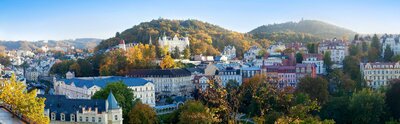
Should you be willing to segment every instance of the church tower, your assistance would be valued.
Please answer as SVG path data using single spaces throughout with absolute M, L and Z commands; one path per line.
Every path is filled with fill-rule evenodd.
M 123 51 L 126 51 L 126 45 L 124 40 L 122 39 L 121 38 L 118 46 L 118 48 L 125 50 Z
M 115 98 L 112 92 L 112 90 L 109 94 L 109 95 L 106 101 L 107 117 L 108 124 L 122 124 L 123 120 L 122 113 L 122 109 L 118 104 L 118 103 Z

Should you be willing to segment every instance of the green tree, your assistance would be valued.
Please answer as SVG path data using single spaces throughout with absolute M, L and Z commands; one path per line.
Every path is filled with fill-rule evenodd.
M 51 67 L 50 72 L 52 74 L 56 74 L 64 77 L 67 72 L 70 71 L 70 66 L 74 64 L 75 62 L 72 60 L 65 60 L 59 63 L 56 63 Z
M 324 65 L 326 69 L 326 70 L 328 73 L 331 72 L 333 63 L 331 59 L 331 53 L 329 52 L 325 52 L 323 60 L 324 61 Z
M 322 119 L 331 119 L 335 120 L 336 123 L 343 124 L 351 123 L 351 117 L 352 113 L 348 108 L 350 100 L 350 97 L 348 96 L 342 96 L 340 97 L 333 97 L 329 99 L 327 103 L 323 105 L 321 111 L 320 115 Z
M 400 55 L 394 55 L 391 60 L 392 62 L 396 62 L 400 61 Z
M 298 63 L 302 63 L 303 59 L 303 57 L 302 53 L 296 53 L 296 62 Z
M 386 95 L 385 99 L 387 106 L 388 104 L 389 111 L 392 115 L 395 118 L 399 119 L 400 117 L 400 84 L 400 80 L 398 79 L 396 79 L 391 81 L 388 90 L 386 91 Z
M 92 97 L 92 99 L 107 99 L 108 96 L 111 90 L 121 108 L 122 106 L 124 122 L 129 122 L 129 117 L 128 115 L 132 108 L 134 101 L 133 91 L 129 88 L 124 83 L 120 82 L 108 82 L 108 84 L 103 88 L 99 91 L 96 92 Z
M 215 117 L 215 116 L 211 110 L 206 106 L 204 106 L 201 102 L 197 101 L 187 101 L 184 105 L 180 107 L 178 111 L 180 111 L 179 116 L 179 123 L 183 124 L 188 122 L 196 124 L 200 124 L 215 123 L 220 121 Z
M 316 48 L 316 44 L 314 43 L 309 43 L 308 45 L 307 43 L 307 48 L 309 53 L 316 53 L 317 52 Z
M 10 57 L 9 57 L 4 54 L 0 54 L 0 64 L 6 66 L 12 65 L 11 64 Z
M 375 33 L 373 37 L 372 36 L 372 41 L 370 45 L 370 47 L 368 53 L 368 57 L 369 61 L 378 61 L 380 57 L 379 57 L 381 54 L 382 50 L 381 49 L 381 45 L 378 37 Z
M 329 87 L 331 94 L 339 95 L 339 96 L 343 95 L 350 94 L 356 89 L 356 82 L 350 79 L 350 77 L 344 74 L 341 70 L 335 69 L 335 70 L 328 74 Z
M 320 103 L 325 103 L 328 99 L 329 95 L 328 88 L 328 81 L 327 81 L 323 78 L 320 77 L 314 78 L 308 76 L 303 78 L 302 78 L 298 84 L 296 91 L 298 93 L 304 93 L 308 95 L 309 95 L 312 100 L 316 100 Z
M 176 46 L 173 51 L 172 54 L 172 58 L 177 59 L 181 58 L 180 57 L 180 51 L 178 47 Z
M 147 105 L 142 103 L 139 101 L 140 102 L 136 102 L 132 109 L 130 110 L 129 115 L 129 124 L 156 124 L 158 120 L 157 119 L 156 113 L 153 108 Z
M 351 117 L 352 121 L 351 123 L 358 124 L 374 124 L 379 123 L 384 121 L 382 119 L 385 114 L 385 105 L 384 94 L 379 92 L 380 91 L 375 91 L 368 89 L 365 89 L 353 94 L 350 99 L 349 106 L 349 111 L 352 113 L 350 117 Z
M 355 40 L 359 40 L 359 34 L 355 34 L 354 39 Z
M 185 47 L 184 51 L 183 52 L 185 60 L 186 59 L 190 59 L 191 53 L 190 52 L 190 48 L 189 47 Z
M 363 52 L 367 52 L 368 50 L 368 46 L 367 42 L 363 41 L 362 42 L 362 50 Z
M 384 57 L 383 57 L 386 62 L 390 62 L 392 59 L 394 55 L 394 53 L 391 48 L 390 45 L 387 45 L 384 51 Z
M 347 75 L 349 75 L 352 80 L 356 81 L 356 85 L 357 89 L 361 89 L 364 85 L 364 80 L 362 80 L 361 72 L 359 66 L 360 68 L 360 59 L 354 56 L 346 56 L 344 60 L 343 61 L 343 72 Z

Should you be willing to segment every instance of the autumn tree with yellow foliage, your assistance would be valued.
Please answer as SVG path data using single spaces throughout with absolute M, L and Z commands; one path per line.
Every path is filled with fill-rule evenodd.
M 48 124 L 49 122 L 49 118 L 43 114 L 44 110 L 45 104 L 44 105 L 45 98 L 37 98 L 36 95 L 36 90 L 32 90 L 30 93 L 25 90 L 26 86 L 22 83 L 16 80 L 15 74 L 11 76 L 10 80 L 5 80 L 1 81 L 2 85 L 0 85 L 0 100 L 5 103 L 11 106 L 12 110 L 20 112 L 21 114 L 25 116 L 32 121 L 39 124 Z
M 168 54 L 167 54 L 162 61 L 161 60 L 160 67 L 163 69 L 170 69 L 175 68 L 175 63 L 173 58 Z

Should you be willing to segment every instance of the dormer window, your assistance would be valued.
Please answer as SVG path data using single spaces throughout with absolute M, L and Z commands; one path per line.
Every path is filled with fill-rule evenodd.
M 71 122 L 75 122 L 75 115 L 73 114 L 70 115 L 70 120 Z
M 55 120 L 56 118 L 56 116 L 54 112 L 52 113 L 51 114 L 51 120 Z
M 65 114 L 63 113 L 60 114 L 61 121 L 65 121 Z

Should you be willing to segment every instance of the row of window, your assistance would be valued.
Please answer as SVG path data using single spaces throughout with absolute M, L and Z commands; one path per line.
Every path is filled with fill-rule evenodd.
M 394 70 L 396 71 L 392 70 L 389 70 L 391 71 L 387 70 L 386 71 L 384 70 L 373 70 L 369 71 L 366 71 L 366 74 L 399 74 L 400 72 L 399 70 Z
M 100 117 L 99 116 L 97 121 L 95 119 L 95 117 L 92 117 L 91 121 L 89 121 L 89 117 L 87 117 L 86 116 L 85 121 L 83 120 L 82 116 L 79 116 L 79 122 L 97 122 L 102 122 L 102 118 Z M 66 118 L 64 113 L 61 113 L 60 116 L 60 121 L 66 121 L 65 118 Z M 75 116 L 74 114 L 70 114 L 70 120 L 71 122 L 75 122 Z M 56 113 L 51 113 L 51 120 L 54 120 L 52 121 L 56 120 Z

